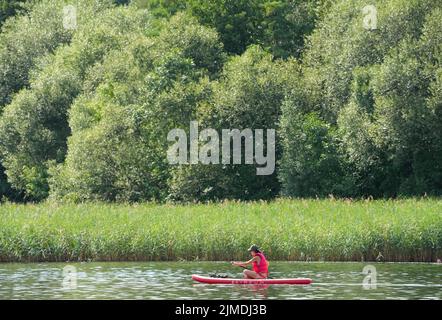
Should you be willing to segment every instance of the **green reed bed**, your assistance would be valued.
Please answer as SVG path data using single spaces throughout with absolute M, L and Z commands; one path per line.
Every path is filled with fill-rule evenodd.
M 410 199 L 390 201 L 289 200 L 280 200 L 268 203 L 262 202 L 249 203 L 231 202 L 203 205 L 165 205 L 143 204 L 133 205 L 111 204 L 57 204 L 49 203 L 34 205 L 4 204 L 0 206 L 0 261 L 76 261 L 99 260 L 103 261 L 136 260 L 226 260 L 245 259 L 250 243 L 259 243 L 271 260 L 372 261 L 381 253 L 385 261 L 434 261 L 442 256 L 442 201 L 430 199 Z

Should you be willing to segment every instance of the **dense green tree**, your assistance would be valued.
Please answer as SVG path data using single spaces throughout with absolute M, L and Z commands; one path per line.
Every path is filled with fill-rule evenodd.
M 217 30 L 227 52 L 233 54 L 242 54 L 248 46 L 258 44 L 277 57 L 282 57 L 286 58 L 292 55 L 297 56 L 302 52 L 305 35 L 310 34 L 318 17 L 325 12 L 331 0 L 311 0 L 305 1 L 295 0 L 174 0 L 132 0 L 133 4 L 139 7 L 147 8 L 157 17 L 169 17 L 179 11 L 186 11 L 196 17 L 200 23 Z
M 194 119 L 196 107 L 210 96 L 209 78 L 216 77 L 222 67 L 225 57 L 216 32 L 200 25 L 192 18 L 186 15 L 180 14 L 173 17 L 157 37 L 141 37 L 131 44 L 124 52 L 108 57 L 104 64 L 104 80 L 97 88 L 94 94 L 82 96 L 73 106 L 70 112 L 70 123 L 72 130 L 72 136 L 69 140 L 69 150 L 65 164 L 52 168 L 51 190 L 54 197 L 81 201 L 94 199 L 105 200 L 136 201 L 157 199 L 162 200 L 167 196 L 168 188 L 167 181 L 170 175 L 171 166 L 167 162 L 167 134 L 171 129 L 188 127 L 190 121 Z
M 249 45 L 258 44 L 262 46 L 276 57 L 287 57 L 291 55 L 298 56 L 303 48 L 304 37 L 312 31 L 318 13 L 315 9 L 325 1 L 312 1 L 284 0 L 280 1 L 258 0 L 190 0 L 187 6 L 189 11 L 198 18 L 200 22 L 216 28 L 227 51 L 234 54 L 242 54 Z
M 13 95 L 23 88 L 29 86 L 29 75 L 38 62 L 40 58 L 52 52 L 61 45 L 69 43 L 76 29 L 67 29 L 63 27 L 63 7 L 66 5 L 64 0 L 44 0 L 34 5 L 30 11 L 24 15 L 20 15 L 9 20 L 3 27 L 2 33 L 0 33 L 0 70 L 2 70 L 2 75 L 0 78 L 0 112 L 6 104 L 10 102 Z M 77 25 L 80 28 L 90 20 L 92 16 L 105 9 L 111 6 L 112 1 L 102 0 L 98 1 L 90 0 L 79 0 L 73 3 L 77 11 Z
M 64 28 L 64 0 L 0 1 L 0 198 L 42 200 L 50 194 L 56 199 L 123 201 L 164 200 L 199 201 L 226 199 L 268 199 L 279 195 L 306 197 L 336 195 L 346 197 L 370 196 L 383 197 L 442 194 L 442 23 L 442 2 L 430 0 L 375 0 L 369 3 L 363 0 L 133 0 L 76 0 L 77 19 L 75 28 Z M 201 129 L 276 129 L 276 173 L 258 177 L 256 162 L 250 165 L 172 165 L 167 162 L 168 134 L 171 129 L 182 128 L 189 135 L 189 123 L 197 120 Z
M 441 6 L 440 2 L 391 0 L 375 2 L 377 26 L 369 31 L 364 26 L 364 1 L 340 1 L 330 9 L 309 40 L 308 49 L 304 58 L 302 89 L 297 90 L 287 101 L 283 117 L 284 155 L 280 177 L 286 194 L 297 196 L 312 196 L 333 193 L 344 196 L 364 195 L 385 196 L 424 194 L 437 194 L 441 193 L 439 165 L 441 143 L 434 133 L 440 131 L 438 124 L 440 120 L 429 102 L 434 100 L 434 83 L 440 63 L 438 55 L 440 48 L 440 27 L 436 22 Z M 319 153 L 311 159 L 305 153 L 310 142 L 306 140 L 299 145 L 299 139 L 292 139 L 290 133 L 297 128 L 312 111 L 326 127 L 322 126 L 334 139 L 320 138 L 321 143 L 331 143 L 332 153 L 322 145 Z M 329 174 L 320 174 L 323 178 L 313 182 L 310 190 L 305 188 L 303 174 L 307 171 L 322 172 L 317 166 L 330 161 L 337 165 L 330 167 Z M 331 183 L 330 176 L 335 183 Z
M 44 0 L 40 1 L 26 1 L 25 10 L 18 15 L 8 20 L 3 26 L 0 35 L 0 68 L 1 72 L 0 83 L 0 116 L 5 105 L 11 102 L 13 95 L 29 85 L 30 74 L 36 67 L 41 59 L 54 51 L 61 45 L 69 43 L 75 31 L 63 28 L 63 8 L 66 4 L 64 0 Z M 111 1 L 103 0 L 98 1 L 87 0 L 70 2 L 77 7 L 77 22 L 80 27 L 93 15 L 102 10 L 111 6 Z M 3 166 L 0 166 L 0 185 L 5 186 L 1 188 L 0 195 L 6 195 L 10 197 L 16 197 L 6 181 L 6 177 L 3 173 Z M 18 7 L 18 2 L 7 2 L 1 3 L 11 10 Z
M 387 180 L 396 182 L 395 188 L 387 190 L 394 194 L 407 195 L 442 194 L 442 168 L 440 160 L 442 156 L 442 142 L 441 138 L 442 120 L 441 115 L 438 111 L 441 102 L 435 89 L 440 83 L 439 74 L 441 69 L 442 47 L 441 37 L 442 25 L 440 18 L 442 10 L 442 4 L 439 9 L 430 10 L 418 39 L 411 37 L 403 40 L 396 49 L 391 50 L 381 65 L 373 70 L 373 91 L 375 106 L 373 122 L 376 130 L 375 142 L 388 157 L 381 166 L 388 172 Z
M 188 0 L 132 0 L 131 4 L 139 8 L 148 9 L 152 15 L 156 17 L 169 18 L 180 11 L 185 11 L 187 6 Z
M 273 129 L 277 130 L 282 101 L 292 84 L 296 82 L 298 74 L 298 65 L 295 60 L 283 61 L 274 61 L 273 57 L 257 46 L 249 48 L 243 55 L 231 60 L 225 67 L 221 80 L 213 84 L 213 98 L 201 107 L 198 112 L 198 121 L 202 130 L 206 128 L 216 129 L 220 136 L 223 129 Z M 244 146 L 242 147 L 243 161 L 241 165 L 207 164 L 177 166 L 171 181 L 171 198 L 186 201 L 224 199 L 268 199 L 278 194 L 279 190 L 279 184 L 275 173 L 271 175 L 256 175 L 256 162 L 252 165 L 244 164 Z M 276 141 L 276 159 L 280 159 L 281 151 Z
M 45 198 L 48 194 L 47 173 L 48 162 L 52 160 L 58 163 L 63 162 L 66 152 L 66 140 L 70 133 L 67 118 L 67 113 L 75 98 L 84 90 L 88 90 L 100 81 L 99 66 L 104 57 L 114 50 L 120 51 L 132 39 L 145 31 L 149 24 L 150 17 L 144 12 L 128 8 L 117 8 L 98 13 L 94 18 L 83 24 L 76 32 L 70 46 L 61 47 L 52 55 L 46 56 L 32 76 L 29 88 L 21 90 L 5 108 L 0 121 L 0 149 L 3 165 L 6 169 L 8 180 L 14 188 L 25 193 L 27 198 L 37 200 Z

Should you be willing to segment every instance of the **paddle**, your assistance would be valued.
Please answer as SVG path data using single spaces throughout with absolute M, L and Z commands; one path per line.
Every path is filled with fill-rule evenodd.
M 212 273 L 208 275 L 212 278 L 228 278 L 228 275 L 227 275 L 223 273 L 219 273 L 215 272 L 216 273 Z M 246 266 L 238 265 L 236 266 L 239 266 L 244 269 L 248 269 L 247 268 Z M 232 261 L 231 264 L 233 265 Z

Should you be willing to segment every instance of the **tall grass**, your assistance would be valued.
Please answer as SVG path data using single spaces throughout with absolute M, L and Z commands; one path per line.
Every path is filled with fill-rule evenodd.
M 176 205 L 141 204 L 137 205 L 98 204 L 64 205 L 51 203 L 31 205 L 4 204 L 0 206 L 0 261 L 79 261 L 92 260 L 111 261 L 128 260 L 237 260 L 247 258 L 246 250 L 252 242 L 259 244 L 271 260 L 372 261 L 381 253 L 386 261 L 434 261 L 442 256 L 442 201 L 430 199 L 421 200 L 409 199 L 390 201 L 291 200 L 280 200 L 268 203 L 248 203 L 228 202 L 216 204 Z

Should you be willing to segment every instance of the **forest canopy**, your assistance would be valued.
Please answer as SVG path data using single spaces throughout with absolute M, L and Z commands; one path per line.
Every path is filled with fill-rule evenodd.
M 41 201 L 48 198 L 73 201 L 206 201 L 228 199 L 255 200 L 279 197 L 391 197 L 442 195 L 442 2 L 429 0 L 387 0 L 379 1 L 349 0 L 175 0 L 140 0 L 128 1 L 106 0 L 24 0 L 0 2 L 0 196 L 2 200 Z M 276 129 L 276 172 L 268 176 L 255 175 L 257 164 L 172 165 L 167 162 L 168 132 L 177 127 L 189 132 L 189 121 L 197 121 L 204 128 Z M 73 27 L 66 27 L 66 5 L 74 7 Z

